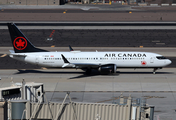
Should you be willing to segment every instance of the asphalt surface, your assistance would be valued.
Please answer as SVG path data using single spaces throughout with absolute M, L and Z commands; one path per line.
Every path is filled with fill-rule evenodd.
M 35 65 L 29 64 L 22 62 L 12 59 L 8 56 L 4 56 L 6 57 L 0 57 L 0 69 L 40 69 L 41 67 Z
M 24 34 L 35 46 L 40 47 L 49 47 L 54 45 L 56 47 L 68 47 L 66 46 L 70 45 L 73 47 L 141 47 L 139 46 L 148 47 L 176 47 L 176 40 L 175 42 L 176 36 L 176 30 L 124 30 L 81 30 L 83 29 L 77 30 L 65 30 L 39 29 L 33 29 L 27 30 L 23 29 L 21 30 Z M 11 47 L 12 45 L 10 38 L 10 35 L 7 29 L 0 29 L 0 34 L 1 38 L 0 43 L 0 47 Z
M 102 11 L 96 10 L 88 10 L 74 9 L 64 10 L 66 9 L 39 9 L 41 10 L 35 9 L 22 9 L 24 10 L 18 9 L 9 9 L 1 11 L 0 12 L 1 13 L 64 13 L 62 12 L 71 13 L 128 13 L 129 11 L 130 10 L 122 11 L 110 11 L 100 10 Z M 134 11 L 137 12 L 142 12 L 140 11 Z
M 134 12 L 127 11 L 129 12 L 117 13 L 110 13 L 112 12 L 106 13 L 84 13 L 64 13 L 66 12 L 60 13 L 0 13 L 0 21 L 6 21 L 10 22 L 19 21 L 23 21 L 27 22 L 32 21 L 42 21 L 60 22 L 79 21 L 77 22 L 94 21 L 99 21 L 97 22 L 106 21 L 117 22 L 117 21 L 121 22 L 128 21 L 138 21 L 149 22 L 147 21 L 159 22 L 163 21 L 164 22 L 170 22 L 175 21 L 176 17 L 175 15 L 176 13 L 174 12 L 165 12 L 167 13 L 159 12 L 142 12 L 138 13 Z
M 21 9 L 4 9 L 0 11 L 0 13 L 64 13 L 62 12 L 71 13 L 86 13 L 84 14 L 89 13 L 129 13 L 129 11 L 131 11 L 135 13 L 143 13 L 150 12 L 148 13 L 159 12 L 165 12 L 163 13 L 171 12 L 175 13 L 176 7 L 141 7 L 135 6 L 137 7 L 133 6 L 134 7 L 129 6 L 111 5 L 112 6 L 108 5 L 100 5 L 96 6 L 98 7 L 97 9 L 95 5 L 87 5 L 86 7 L 82 6 L 82 8 L 89 7 L 95 7 L 93 10 L 92 8 L 88 10 L 81 9 L 77 8 L 79 9 L 71 9 L 73 8 L 67 9 L 68 8 L 62 9 L 56 9 L 58 8 L 52 9 L 23 9 L 25 8 Z M 123 10 L 119 10 L 122 8 L 124 8 Z M 100 9 L 102 10 L 99 10 Z
M 15 21 L 53 21 L 51 22 L 61 21 L 65 22 L 66 21 L 99 21 L 97 22 L 104 21 L 109 21 L 113 22 L 118 21 L 122 22 L 127 21 L 142 21 L 144 22 L 153 21 L 157 22 L 166 21 L 168 22 L 175 21 L 176 17 L 175 15 L 176 13 L 176 7 L 149 7 L 151 8 L 145 7 L 135 7 L 119 5 L 88 5 L 84 6 L 80 5 L 76 6 L 72 5 L 70 6 L 62 6 L 58 6 L 58 8 L 54 7 L 54 9 L 50 8 L 46 8 L 39 6 L 35 6 L 31 8 L 27 8 L 30 6 L 20 6 L 16 7 L 10 6 L 12 7 L 5 6 L 7 7 L 0 6 L 1 7 L 0 16 L 0 21 L 10 21 L 8 22 Z

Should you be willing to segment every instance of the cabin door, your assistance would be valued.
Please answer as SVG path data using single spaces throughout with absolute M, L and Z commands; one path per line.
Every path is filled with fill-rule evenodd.
M 154 63 L 154 57 L 152 56 L 150 56 L 150 63 Z
M 36 56 L 35 62 L 37 66 L 39 63 L 39 56 Z

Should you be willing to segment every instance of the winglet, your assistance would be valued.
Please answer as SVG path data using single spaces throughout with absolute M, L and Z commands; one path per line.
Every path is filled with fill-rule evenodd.
M 61 67 L 63 68 L 69 65 L 70 63 L 64 56 L 62 53 L 61 55 L 64 62 L 64 65 Z
M 74 51 L 70 45 L 69 46 L 70 51 Z
M 64 54 L 61 54 L 62 58 L 64 61 L 64 63 L 71 63 L 62 55 Z

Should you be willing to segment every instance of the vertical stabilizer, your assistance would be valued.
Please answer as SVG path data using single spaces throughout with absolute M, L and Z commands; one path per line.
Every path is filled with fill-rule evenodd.
M 7 24 L 11 38 L 12 44 L 14 48 L 15 53 L 19 53 L 32 52 L 46 52 L 46 50 L 44 50 L 37 48 L 34 46 L 32 44 L 27 38 L 17 27 L 14 23 L 7 23 Z

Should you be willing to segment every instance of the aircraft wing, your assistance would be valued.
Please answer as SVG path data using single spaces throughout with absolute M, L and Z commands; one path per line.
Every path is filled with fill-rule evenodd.
M 70 63 L 76 66 L 75 67 L 83 68 L 86 67 L 90 67 L 95 68 L 99 66 L 98 64 L 86 63 Z
M 72 66 L 73 64 L 73 67 L 81 68 L 88 67 L 94 67 L 95 68 L 99 66 L 99 64 L 87 63 L 71 63 L 61 54 L 62 57 L 64 62 L 64 65 L 62 66 L 63 68 L 71 64 Z

